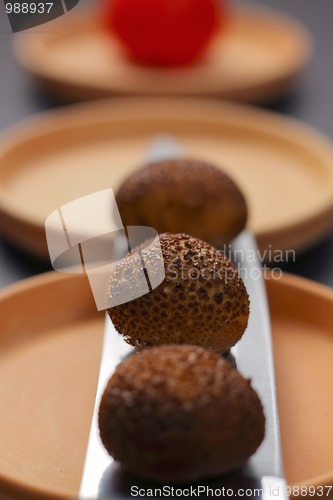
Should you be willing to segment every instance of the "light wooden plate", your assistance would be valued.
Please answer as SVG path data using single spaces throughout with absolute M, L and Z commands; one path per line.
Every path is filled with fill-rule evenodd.
M 256 235 L 263 257 L 278 258 L 278 250 L 303 249 L 321 238 L 333 227 L 333 149 L 331 144 L 317 132 L 295 122 L 273 114 L 238 105 L 224 104 L 220 102 L 170 98 L 127 99 L 123 99 L 89 103 L 47 113 L 26 123 L 4 135 L 0 141 L 0 230 L 12 241 L 26 250 L 47 259 L 48 255 L 45 238 L 44 222 L 47 216 L 62 205 L 92 192 L 111 187 L 116 190 L 123 179 L 141 165 L 154 137 L 168 133 L 181 144 L 186 156 L 207 160 L 228 172 L 237 182 L 247 198 L 250 212 L 249 227 Z
M 85 276 L 49 273 L 15 285 L 0 295 L 0 399 L 1 415 L 0 438 L 0 499 L 24 499 L 73 498 L 78 494 L 92 414 L 99 367 L 104 320 L 104 314 L 96 312 L 93 299 Z M 333 291 L 300 278 L 284 275 L 281 280 L 267 280 L 272 322 L 284 462 L 289 485 L 311 486 L 331 485 L 333 480 L 333 431 L 331 385 L 333 374 L 333 337 L 332 333 L 333 311 Z M 123 477 L 122 486 L 127 492 L 129 485 Z
M 157 69 L 140 66 L 130 62 L 124 56 L 116 40 L 102 30 L 95 12 L 81 13 L 72 12 L 64 19 L 57 20 L 48 26 L 48 32 L 43 31 L 25 34 L 20 38 L 16 47 L 16 54 L 22 65 L 43 84 L 48 91 L 66 99 L 75 100 L 107 96 L 117 94 L 151 94 L 216 95 L 237 100 L 254 101 L 264 101 L 278 96 L 293 87 L 309 59 L 312 52 L 312 39 L 303 26 L 286 16 L 270 10 L 247 7 L 231 11 L 227 27 L 216 39 L 202 61 L 194 66 L 181 69 Z

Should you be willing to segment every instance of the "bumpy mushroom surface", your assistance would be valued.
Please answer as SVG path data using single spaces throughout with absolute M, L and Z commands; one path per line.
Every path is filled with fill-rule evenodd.
M 247 218 L 247 207 L 245 199 L 241 191 L 232 179 L 220 169 L 201 161 L 186 159 L 176 159 L 150 164 L 134 172 L 123 182 L 116 195 L 117 203 L 124 225 L 145 225 L 153 227 L 160 233 L 167 232 L 177 233 L 184 232 L 202 239 L 219 248 L 231 241 L 245 226 Z
M 174 234 L 166 233 L 159 236 L 164 263 L 165 275 L 164 281 L 156 288 L 142 296 L 111 308 L 108 311 L 115 327 L 124 337 L 126 341 L 139 349 L 164 344 L 188 344 L 197 345 L 221 353 L 225 352 L 240 339 L 246 328 L 249 315 L 249 298 L 243 282 L 236 269 L 221 251 L 198 239 L 184 234 Z M 122 283 L 127 274 L 133 274 L 133 257 L 129 256 L 127 263 L 123 261 L 115 269 L 112 276 L 112 281 Z M 146 258 L 148 277 L 149 275 L 149 259 Z
M 222 474 L 240 467 L 256 450 L 263 440 L 265 429 L 265 420 L 260 400 L 248 381 L 224 359 L 217 354 L 195 346 L 170 345 L 148 349 L 131 356 L 119 366 L 109 381 L 101 402 L 99 414 L 99 424 L 102 441 L 110 455 L 128 470 L 140 476 L 154 480 L 169 482 L 185 482 Z

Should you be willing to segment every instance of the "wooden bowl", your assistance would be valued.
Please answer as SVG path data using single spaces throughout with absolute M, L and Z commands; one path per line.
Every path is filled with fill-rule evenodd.
M 2 292 L 0 296 L 0 399 L 1 415 L 0 438 L 0 500 L 51 499 L 74 498 L 78 495 L 92 415 L 98 375 L 103 333 L 104 313 L 97 313 L 87 279 L 84 275 L 61 275 L 53 272 L 21 282 Z M 333 479 L 332 451 L 333 447 L 333 401 L 331 397 L 331 383 L 333 376 L 333 337 L 332 333 L 333 311 L 333 291 L 316 284 L 287 274 L 278 280 L 268 279 L 267 283 L 272 325 L 284 464 L 288 484 L 302 486 L 331 486 Z M 119 484 L 119 471 L 115 469 L 112 478 L 115 497 L 129 493 L 131 484 L 138 484 L 136 479 L 125 475 Z
M 237 182 L 247 198 L 249 210 L 249 228 L 255 233 L 264 260 L 274 260 L 280 250 L 302 250 L 322 238 L 331 230 L 333 223 L 333 149 L 331 143 L 315 131 L 296 122 L 273 114 L 239 105 L 226 104 L 209 100 L 197 100 L 169 98 L 127 98 L 79 105 L 45 113 L 3 135 L 0 141 L 0 230 L 7 238 L 27 251 L 48 260 L 44 223 L 49 214 L 63 205 L 87 194 L 107 188 L 117 189 L 122 180 L 142 164 L 154 139 L 162 135 L 172 136 L 181 145 L 185 156 L 201 159 L 212 163 L 224 170 Z
M 104 32 L 95 11 L 85 12 L 73 11 L 64 18 L 55 21 L 36 32 L 23 34 L 16 45 L 16 54 L 21 64 L 51 93 L 65 100 L 77 100 L 127 94 L 159 94 L 215 96 L 242 101 L 266 101 L 279 96 L 294 87 L 310 58 L 312 51 L 312 40 L 307 30 L 296 21 L 280 13 L 263 8 L 243 7 L 231 11 L 226 29 L 218 35 L 203 59 L 195 65 L 181 68 L 157 68 L 141 66 L 132 62 L 125 57 L 116 39 Z

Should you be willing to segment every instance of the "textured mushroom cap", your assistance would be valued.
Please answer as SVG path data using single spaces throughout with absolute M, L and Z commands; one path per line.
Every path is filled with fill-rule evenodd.
M 150 164 L 141 169 L 136 171 L 123 182 L 116 195 L 117 203 L 124 225 L 145 225 L 153 227 L 160 233 L 167 232 L 177 233 L 184 232 L 202 239 L 220 248 L 234 238 L 245 226 L 247 218 L 247 208 L 245 199 L 238 187 L 231 178 L 218 168 L 201 161 L 177 159 Z
M 195 346 L 170 345 L 148 349 L 131 356 L 120 365 L 108 383 L 101 402 L 99 414 L 99 424 L 102 441 L 111 456 L 128 470 L 140 476 L 159 481 L 180 482 L 198 480 L 205 477 L 220 475 L 239 467 L 254 453 L 263 440 L 265 429 L 265 421 L 260 400 L 248 381 L 224 359 L 216 354 Z
M 159 286 L 143 296 L 107 310 L 115 327 L 124 337 L 126 341 L 139 349 L 156 345 L 169 344 L 189 344 L 201 346 L 221 353 L 225 352 L 239 340 L 246 329 L 249 313 L 249 298 L 244 284 L 237 271 L 223 253 L 210 245 L 196 238 L 183 234 L 175 235 L 166 233 L 159 236 L 164 261 L 165 279 Z M 115 269 L 112 280 L 121 282 L 127 271 L 126 266 L 121 265 Z M 131 256 L 127 265 L 132 265 Z

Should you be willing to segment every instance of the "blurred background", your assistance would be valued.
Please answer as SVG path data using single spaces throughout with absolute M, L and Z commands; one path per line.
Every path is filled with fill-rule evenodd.
M 265 107 L 283 114 L 294 117 L 318 129 L 329 136 L 333 137 L 333 101 L 332 97 L 333 69 L 331 51 L 333 39 L 332 31 L 333 3 L 326 0 L 317 0 L 314 4 L 313 0 L 266 0 L 263 5 L 262 1 L 250 2 L 254 5 L 272 7 L 292 15 L 306 26 L 313 36 L 315 44 L 315 53 L 295 92 Z M 0 59 L 1 63 L 0 80 L 1 89 L 0 96 L 0 132 L 23 119 L 39 112 L 59 106 L 59 103 L 49 97 L 40 90 L 17 63 L 13 56 L 13 43 L 15 36 L 10 31 L 3 4 L 0 3 Z M 333 287 L 333 234 L 313 248 L 303 253 L 298 253 L 296 262 L 285 265 L 286 270 L 312 279 Z M 35 259 L 28 257 L 10 245 L 0 235 L 0 286 L 2 287 L 20 279 L 48 269 L 47 265 L 42 264 Z M 72 15 L 77 9 L 86 7 L 92 1 L 82 0 L 79 6 L 67 15 Z M 26 32 L 25 37 L 33 36 L 33 33 Z

